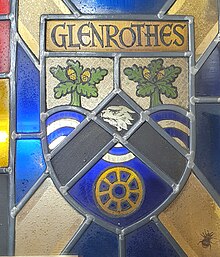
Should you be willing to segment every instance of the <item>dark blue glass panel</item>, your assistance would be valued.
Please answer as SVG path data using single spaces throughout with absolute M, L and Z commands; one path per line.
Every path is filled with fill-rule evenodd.
M 220 48 L 220 44 L 217 45 L 217 46 L 205 62 L 201 68 L 196 75 L 196 95 L 199 96 L 220 96 Z
M 133 13 L 152 14 L 157 14 L 166 2 L 166 0 L 96 0 L 92 1 L 88 0 L 71 0 L 79 10 L 83 13 L 93 13 L 97 14 L 102 13 Z
M 179 139 L 188 147 L 189 147 L 189 136 L 187 134 L 180 130 L 175 128 L 166 128 L 164 129 L 171 137 L 175 137 Z
M 177 257 L 179 256 L 172 247 L 168 241 L 159 230 L 155 224 L 151 222 L 151 223 L 142 227 L 131 233 L 126 236 L 126 257 Z
M 116 235 L 111 232 L 110 232 L 105 229 L 94 223 L 92 223 L 79 240 L 76 244 L 71 250 L 69 254 L 75 255 L 76 254 L 80 256 L 87 257 L 118 257 L 118 240 Z
M 177 121 L 183 124 L 188 127 L 190 126 L 190 122 L 189 118 L 188 118 L 182 114 L 178 112 L 170 110 L 163 110 L 156 112 L 150 115 L 151 118 L 156 122 L 158 122 L 164 120 L 170 120 Z
M 216 190 L 220 193 L 220 160 L 219 156 L 220 152 L 220 104 L 196 104 L 196 131 L 197 135 L 196 140 L 196 155 L 195 162 L 198 167 L 203 173 Z
M 25 133 L 34 132 L 39 132 L 40 128 L 40 75 L 38 70 L 32 62 L 21 46 L 18 43 L 17 54 L 17 68 L 16 73 L 17 79 L 16 83 L 17 89 L 17 132 Z
M 46 165 L 43 156 L 41 142 L 39 139 L 33 140 L 26 139 L 24 140 L 17 140 L 16 145 L 16 156 L 15 171 L 16 193 L 16 202 L 18 203 L 24 196 L 34 184 L 40 176 L 45 170 L 46 169 Z
M 94 214 L 107 221 L 115 225 L 122 226 L 126 226 L 140 219 L 145 216 L 151 212 L 161 204 L 171 194 L 172 190 L 167 184 L 163 181 L 148 167 L 137 158 L 135 158 L 126 162 L 116 163 L 111 163 L 106 161 L 102 159 L 93 166 L 93 168 L 86 173 L 69 191 L 70 194 L 73 198 L 76 201 L 86 209 Z M 141 180 L 143 184 L 145 189 L 143 191 L 144 196 L 142 202 L 135 212 L 131 213 L 125 217 L 115 216 L 109 215 L 102 211 L 100 209 L 98 205 L 94 196 L 94 191 L 95 183 L 102 173 L 113 167 L 124 167 L 132 170 L 136 172 Z M 123 175 L 126 181 L 127 174 L 121 173 L 121 180 L 123 180 Z M 113 172 L 109 174 L 112 174 L 112 178 L 108 178 L 109 181 L 114 182 Z M 137 185 L 130 184 L 130 188 Z M 104 202 L 108 199 L 102 199 Z M 101 184 L 102 187 L 107 185 Z M 115 205 L 110 208 L 115 208 Z M 135 195 L 132 197 L 136 197 Z

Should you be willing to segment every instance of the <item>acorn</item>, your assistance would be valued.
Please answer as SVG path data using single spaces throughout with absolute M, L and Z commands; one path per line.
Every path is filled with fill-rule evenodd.
M 150 71 L 149 69 L 145 67 L 143 70 L 143 76 L 144 78 L 149 80 L 151 76 Z
M 89 81 L 91 77 L 91 73 L 89 69 L 86 69 L 86 71 L 85 69 L 81 75 L 81 79 L 83 83 L 85 83 Z
M 163 70 L 162 70 L 158 72 L 157 75 L 157 80 L 161 80 L 164 76 L 165 75 L 165 71 Z
M 69 67 L 67 67 L 67 72 L 66 70 L 67 76 L 70 80 L 76 81 L 75 80 L 77 79 L 77 75 L 75 70 L 73 68 Z

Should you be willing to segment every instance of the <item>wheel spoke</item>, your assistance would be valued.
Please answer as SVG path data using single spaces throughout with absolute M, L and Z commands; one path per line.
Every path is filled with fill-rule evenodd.
M 101 196 L 105 195 L 109 193 L 109 190 L 107 190 L 105 191 L 99 192 L 100 197 Z
M 121 182 L 120 181 L 121 179 L 120 178 L 120 170 L 118 168 L 116 172 L 117 181 Z

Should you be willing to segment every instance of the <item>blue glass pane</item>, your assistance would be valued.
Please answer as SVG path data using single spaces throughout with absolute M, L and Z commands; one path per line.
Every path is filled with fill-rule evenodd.
M 17 132 L 25 133 L 32 132 L 39 132 L 40 128 L 40 75 L 38 70 L 32 62 L 21 46 L 18 43 L 17 54 L 17 69 L 16 73 L 17 79 L 16 83 L 17 89 Z
M 94 223 L 89 226 L 89 227 L 85 232 L 80 239 L 76 244 L 71 250 L 69 254 L 76 254 L 80 256 L 87 257 L 118 257 L 118 240 L 116 235 L 110 232 L 105 229 Z
M 217 46 L 205 62 L 201 68 L 196 75 L 196 95 L 199 96 L 220 96 L 220 48 L 220 44 L 217 45 Z
M 132 13 L 157 14 L 166 2 L 166 0 L 112 0 L 92 0 L 94 1 L 88 0 L 71 0 L 79 10 L 83 13 L 93 13 L 97 14 L 102 13 Z
M 117 159 L 116 163 L 102 159 L 95 164 L 69 191 L 70 194 L 73 198 L 76 201 L 86 209 L 101 218 L 108 222 L 118 226 L 126 226 L 131 224 L 147 215 L 161 204 L 172 193 L 172 189 L 162 180 L 148 167 L 142 162 L 138 158 L 134 157 L 125 162 L 118 160 L 121 159 L 122 160 L 129 155 L 126 153 L 118 153 L 110 154 L 113 150 L 109 151 L 111 158 Z M 111 199 L 115 199 L 111 195 L 119 199 L 123 198 L 126 190 L 123 185 L 130 187 L 129 192 L 130 196 L 128 201 L 131 201 L 136 204 L 136 200 L 140 197 L 143 197 L 141 203 L 136 205 L 135 210 L 129 214 L 125 210 L 126 216 L 117 213 L 117 205 L 121 204 L 122 211 L 130 208 L 129 203 L 125 201 L 116 203 Z M 100 184 L 99 191 L 101 192 L 98 198 L 94 192 L 101 175 L 109 171 L 109 175 L 106 175 L 106 179 Z M 133 171 L 141 181 L 143 187 L 141 193 L 134 189 L 140 188 L 137 180 L 127 180 L 133 177 Z M 101 202 L 101 206 L 104 205 L 108 200 L 108 210 L 100 208 L 99 198 Z M 109 189 L 110 183 L 114 185 L 113 189 Z M 116 174 L 117 170 L 119 170 L 121 174 Z M 122 182 L 128 181 L 129 185 Z M 110 190 L 108 193 L 102 192 Z M 129 175 L 129 171 L 131 171 L 131 176 Z M 113 214 L 108 214 L 113 212 Z
M 151 222 L 151 223 L 142 227 L 131 233 L 126 236 L 126 257 L 175 257 L 179 256 L 172 247 L 168 241 L 159 230 L 155 224 Z
M 45 170 L 46 169 L 46 165 L 43 156 L 42 150 L 41 141 L 37 139 L 35 140 L 31 140 L 25 139 L 27 140 L 17 140 L 16 145 L 16 156 L 15 171 L 16 193 L 16 202 L 19 202 L 34 184 L 40 176 Z
M 220 193 L 220 160 L 219 156 L 220 150 L 220 104 L 196 104 L 196 131 L 197 135 L 196 140 L 196 155 L 195 162 L 196 164 L 207 178 L 214 188 Z

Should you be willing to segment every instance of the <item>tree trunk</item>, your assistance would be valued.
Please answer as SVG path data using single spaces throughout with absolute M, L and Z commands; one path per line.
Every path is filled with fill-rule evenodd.
M 161 98 L 160 97 L 159 90 L 157 89 L 155 89 L 155 92 L 151 95 L 150 100 L 150 108 L 153 107 L 157 106 L 161 104 L 162 104 Z
M 71 95 L 71 103 L 70 103 L 72 106 L 81 107 L 81 97 L 75 90 Z

